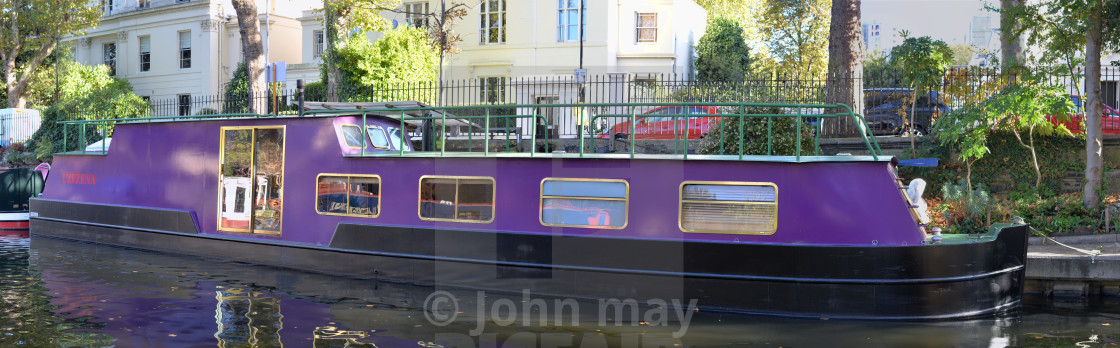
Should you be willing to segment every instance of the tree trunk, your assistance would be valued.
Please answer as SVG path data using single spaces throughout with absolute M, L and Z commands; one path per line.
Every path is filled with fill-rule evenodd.
M 346 14 L 335 10 L 328 10 L 328 21 L 325 23 L 328 48 L 327 53 L 324 58 L 326 64 L 327 90 L 327 101 L 333 102 L 337 102 L 342 91 L 342 83 L 341 70 L 338 65 L 336 51 L 338 48 L 338 41 L 344 37 L 342 34 L 347 32 L 347 25 Z
M 1086 133 L 1086 149 L 1087 154 L 1085 174 L 1086 181 L 1083 193 L 1083 203 L 1085 207 L 1092 210 L 1096 209 L 1100 201 L 1099 189 L 1101 188 L 1103 163 L 1102 152 L 1102 131 L 1101 76 L 1101 58 L 1103 1 L 1093 1 L 1097 4 L 1091 8 L 1089 15 L 1090 27 L 1087 34 L 1086 45 L 1085 81 L 1086 101 L 1085 115 Z
M 1021 26 L 1013 16 L 1008 16 L 1007 13 L 1018 7 L 1024 6 L 1024 0 L 1001 0 L 1000 32 L 1005 35 L 1000 35 L 1001 53 L 1002 53 L 1001 62 L 1001 67 L 1006 71 L 1017 66 L 1021 66 L 1023 62 L 1023 46 L 1024 39 L 1022 35 L 1012 38 L 1014 32 L 1019 30 Z
M 829 103 L 838 103 L 845 104 L 851 107 L 853 112 L 861 114 L 863 105 L 862 66 L 862 35 L 860 6 L 861 0 L 834 0 L 831 11 L 831 20 L 829 36 L 829 60 L 827 80 L 827 99 Z M 851 135 L 859 133 L 853 118 L 833 118 L 823 133 L 829 135 Z
M 243 54 L 249 78 L 248 91 L 248 107 L 250 113 L 267 113 L 267 96 L 264 79 L 264 63 L 263 47 L 256 4 L 254 0 L 233 0 L 232 4 L 237 14 Z
M 35 71 L 57 46 L 57 41 L 53 41 L 39 48 L 35 53 L 30 60 L 25 62 L 22 72 L 17 75 L 15 71 L 15 63 L 14 59 L 10 62 L 5 62 L 4 71 L 4 80 L 6 83 L 6 93 L 8 97 L 8 108 L 24 108 L 26 105 L 26 93 Z

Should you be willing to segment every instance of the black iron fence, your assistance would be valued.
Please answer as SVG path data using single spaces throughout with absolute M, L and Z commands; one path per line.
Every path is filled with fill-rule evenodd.
M 379 102 L 413 100 L 432 105 L 455 106 L 488 104 L 644 103 L 735 102 L 826 104 L 828 96 L 829 81 L 823 78 L 778 74 L 757 74 L 731 81 L 700 81 L 684 75 L 659 74 L 607 74 L 587 77 L 585 81 L 577 81 L 571 76 L 534 76 L 514 78 L 497 77 L 429 82 L 352 86 L 331 90 L 320 84 L 312 84 L 301 93 L 306 102 Z M 1008 74 L 992 69 L 962 67 L 949 69 L 939 85 L 913 92 L 899 72 L 866 72 L 851 85 L 862 86 L 865 96 L 852 107 L 862 113 L 876 134 L 894 134 L 909 130 L 926 132 L 937 116 L 970 103 L 980 102 L 1017 79 L 1030 79 L 1043 83 L 1065 86 L 1071 95 L 1082 95 L 1084 71 L 1057 73 Z M 173 98 L 149 100 L 152 117 L 226 113 L 243 113 L 251 110 L 271 114 L 297 114 L 300 92 L 292 88 L 255 95 L 228 93 L 207 96 L 181 95 Z M 558 137 L 570 137 L 580 133 L 580 128 L 587 132 L 600 133 L 626 119 L 580 115 L 571 108 L 538 108 L 534 110 L 515 110 L 519 114 L 538 114 L 544 125 L 504 124 L 499 126 L 527 133 L 532 126 Z M 1107 67 L 1102 70 L 1102 98 L 1105 105 L 1116 108 L 1120 99 L 1120 67 Z M 593 114 L 617 114 L 621 110 L 589 110 Z M 601 124 L 587 124 L 591 118 L 598 119 Z M 639 112 L 652 112 L 656 105 Z

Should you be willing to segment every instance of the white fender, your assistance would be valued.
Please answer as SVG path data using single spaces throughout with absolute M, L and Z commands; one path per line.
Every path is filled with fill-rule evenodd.
M 926 182 L 922 179 L 918 178 L 911 181 L 907 189 L 907 193 L 915 207 L 914 209 L 921 224 L 927 224 L 931 221 L 928 215 L 928 204 L 922 197 L 926 187 Z

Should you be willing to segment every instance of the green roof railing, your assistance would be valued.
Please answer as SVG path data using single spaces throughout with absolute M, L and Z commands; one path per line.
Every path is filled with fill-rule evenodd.
M 474 132 L 467 132 L 467 152 L 449 151 L 457 156 L 535 156 L 542 154 L 536 150 L 537 141 L 544 138 L 545 154 L 554 155 L 549 148 L 548 135 L 537 134 L 538 124 L 550 128 L 549 120 L 536 112 L 542 108 L 568 108 L 576 122 L 579 153 L 561 155 L 583 157 L 604 155 L 587 152 L 586 145 L 589 135 L 594 145 L 595 137 L 600 136 L 586 131 L 589 126 L 613 119 L 628 122 L 631 141 L 627 157 L 634 158 L 638 156 L 634 144 L 638 121 L 652 117 L 668 117 L 673 119 L 672 137 L 674 153 L 687 160 L 689 156 L 688 135 L 692 128 L 687 120 L 698 117 L 729 118 L 738 120 L 739 134 L 743 135 L 745 120 L 749 118 L 764 118 L 767 122 L 767 156 L 772 156 L 774 139 L 773 118 L 791 118 L 795 120 L 795 161 L 802 162 L 802 131 L 805 118 L 817 118 L 813 128 L 814 146 L 812 156 L 820 156 L 820 140 L 824 119 L 851 118 L 857 127 L 859 135 L 872 159 L 877 160 L 883 155 L 880 146 L 870 131 L 863 117 L 844 104 L 707 103 L 568 103 L 546 104 L 503 104 L 483 105 L 394 107 L 344 110 L 323 110 L 305 111 L 303 115 L 267 115 L 246 113 L 63 121 L 63 150 L 69 150 L 67 143 L 69 128 L 77 128 L 80 145 L 76 151 L 65 151 L 60 154 L 107 154 L 108 147 L 103 140 L 101 151 L 86 151 L 88 126 L 97 127 L 101 134 L 109 134 L 115 123 L 209 121 L 222 119 L 360 116 L 364 126 L 370 116 L 377 115 L 395 118 L 402 130 L 407 130 L 409 124 L 437 121 L 445 135 L 449 120 L 465 123 L 471 130 L 482 129 L 484 142 L 481 153 L 473 153 Z M 518 128 L 509 124 L 518 120 L 529 120 L 529 148 L 527 152 L 512 153 L 510 131 Z M 665 106 L 684 107 L 720 107 L 721 114 L 644 114 L 639 111 Z M 397 151 L 391 151 L 393 156 L 430 156 L 436 153 L 441 156 L 448 154 L 446 137 L 439 145 L 437 151 L 405 151 L 404 141 L 412 141 L 406 131 L 397 144 Z M 505 130 L 505 152 L 491 155 L 489 135 L 492 141 L 492 130 Z M 358 156 L 389 156 L 389 151 L 372 150 L 367 142 Z M 744 136 L 740 136 L 732 159 L 744 160 Z M 510 115 L 495 114 L 496 109 L 531 110 L 525 114 Z M 747 108 L 777 108 L 785 113 L 750 113 Z M 481 115 L 454 115 L 461 110 L 483 111 Z M 595 109 L 613 110 L 614 112 L 591 115 L 590 111 Z M 724 133 L 720 132 L 720 154 L 724 154 Z M 363 139 L 369 139 L 368 127 L 361 127 Z M 496 125 L 492 123 L 499 120 L 506 126 Z M 524 133 L 517 134 L 519 141 Z M 832 114 L 825 110 L 836 110 Z M 680 129 L 682 118 L 684 129 Z

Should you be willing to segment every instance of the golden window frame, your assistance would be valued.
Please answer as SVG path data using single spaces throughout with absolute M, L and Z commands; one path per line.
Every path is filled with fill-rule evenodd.
M 678 227 L 682 232 L 691 233 L 709 233 L 732 234 L 759 235 L 772 235 L 776 232 L 778 225 L 778 201 L 779 195 L 778 186 L 771 182 L 745 182 L 723 181 L 685 181 L 680 184 L 678 191 L 679 195 L 678 202 Z M 774 206 L 772 223 L 773 229 L 768 231 L 734 231 L 712 230 L 694 230 L 686 229 L 683 225 L 683 208 L 686 203 L 700 203 L 738 205 L 770 205 Z M 766 186 L 774 188 L 774 202 L 747 202 L 725 201 L 706 201 L 684 200 L 683 194 L 685 185 L 712 185 L 735 186 Z
M 580 178 L 546 177 L 540 183 L 539 213 L 538 211 L 539 222 L 544 226 L 555 227 L 570 227 L 600 229 L 613 229 L 617 230 L 624 229 L 628 226 L 629 218 L 629 208 L 630 186 L 627 180 L 619 179 L 600 179 Z M 602 226 L 546 223 L 543 219 L 543 212 L 544 202 L 545 198 L 558 199 L 591 200 L 614 201 L 620 201 L 624 202 L 624 223 L 620 226 Z M 547 196 L 544 193 L 544 184 L 548 181 L 565 181 L 622 183 L 626 186 L 625 194 L 625 198 L 582 197 L 574 196 L 555 196 L 551 195 Z
M 326 177 L 345 177 L 347 182 L 347 206 L 349 210 L 350 195 L 349 190 L 352 178 L 376 178 L 378 181 L 378 190 L 376 194 L 378 198 L 377 211 L 375 215 L 366 215 L 346 213 L 323 212 L 318 209 L 318 191 L 314 196 L 314 209 L 318 215 L 355 217 L 366 218 L 376 218 L 380 216 L 382 203 L 381 197 L 383 182 L 380 175 L 372 174 L 352 174 L 330 173 L 321 173 L 316 176 L 315 186 L 317 191 L 321 178 Z

